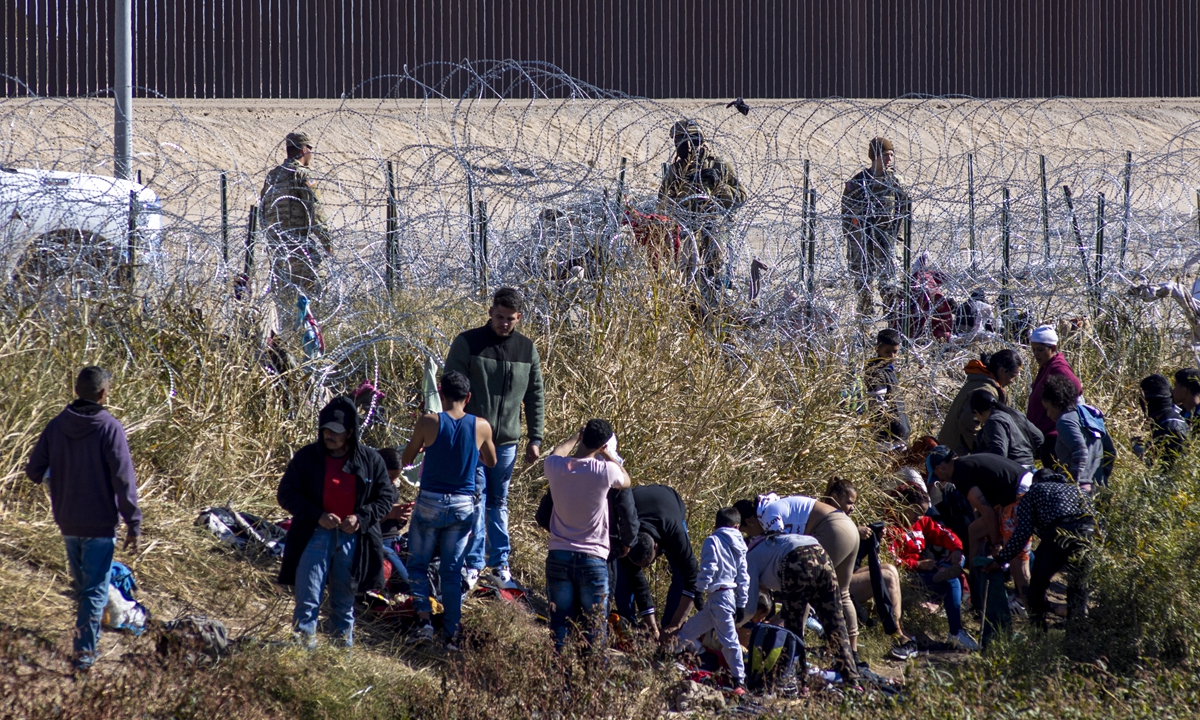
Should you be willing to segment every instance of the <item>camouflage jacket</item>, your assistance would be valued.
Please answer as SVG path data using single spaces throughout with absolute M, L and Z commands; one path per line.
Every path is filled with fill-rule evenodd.
M 319 240 L 326 250 L 330 250 L 330 240 L 326 219 L 317 185 L 309 168 L 300 165 L 296 159 L 290 158 L 267 175 L 261 194 L 263 228 L 282 236 L 286 234 L 295 242 L 302 245 L 311 236 Z
M 903 218 L 911 212 L 911 200 L 904 188 L 904 181 L 901 176 L 890 171 L 881 176 L 876 176 L 868 169 L 864 169 L 845 183 L 842 198 L 842 220 L 843 232 L 847 235 L 855 235 L 871 229 L 871 235 L 882 234 L 892 240 L 898 235 Z
M 668 212 L 676 207 L 695 213 L 725 213 L 734 210 L 745 201 L 746 194 L 732 168 L 719 157 L 703 151 L 696 157 L 691 157 L 686 160 L 678 157 L 669 165 L 659 190 L 659 208 Z M 711 199 L 696 198 L 697 194 Z

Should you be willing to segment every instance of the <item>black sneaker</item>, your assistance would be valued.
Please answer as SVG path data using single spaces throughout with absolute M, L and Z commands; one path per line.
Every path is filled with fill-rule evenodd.
M 903 662 L 909 660 L 918 656 L 919 652 L 918 646 L 915 640 L 909 640 L 893 647 L 889 652 L 889 657 L 895 660 Z

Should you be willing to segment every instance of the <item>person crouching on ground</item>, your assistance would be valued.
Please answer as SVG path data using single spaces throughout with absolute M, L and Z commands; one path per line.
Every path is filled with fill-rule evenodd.
M 736 509 L 729 507 L 717 510 L 714 532 L 703 541 L 699 575 L 696 588 L 699 593 L 708 592 L 708 597 L 702 610 L 688 620 L 677 635 L 685 649 L 697 652 L 701 649 L 699 637 L 713 629 L 721 645 L 723 654 L 733 676 L 735 694 L 745 694 L 745 672 L 742 647 L 735 627 L 745 619 L 749 582 L 746 558 L 746 546 L 738 527 L 742 519 Z
M 1044 441 L 1043 433 L 1024 415 L 1006 405 L 992 393 L 983 389 L 977 389 L 970 395 L 969 404 L 980 429 L 976 435 L 974 453 L 989 453 L 1007 458 L 1029 469 L 1033 469 L 1036 456 Z
M 892 529 L 891 550 L 898 563 L 913 572 L 924 588 L 940 595 L 944 602 L 949 628 L 949 645 L 968 651 L 977 651 L 980 647 L 962 626 L 961 613 L 964 559 L 962 542 L 954 533 L 925 514 L 931 505 L 928 494 L 916 486 L 903 486 L 892 492 L 900 504 L 896 514 L 900 526 Z
M 485 419 L 467 413 L 465 408 L 471 398 L 470 381 L 465 374 L 448 370 L 443 373 L 439 389 L 444 411 L 422 415 L 417 421 L 412 437 L 403 451 L 401 465 L 411 465 L 419 453 L 425 452 L 420 488 L 410 522 L 408 571 L 418 622 L 409 638 L 410 643 L 433 641 L 434 631 L 431 622 L 432 606 L 428 567 L 435 553 L 440 552 L 439 573 L 443 606 L 443 642 L 446 650 L 456 650 L 461 617 L 463 588 L 460 578 L 475 517 L 475 496 L 478 479 L 476 466 L 494 467 L 498 460 L 490 423 Z
M 76 398 L 43 429 L 24 472 L 35 483 L 47 482 L 54 519 L 64 537 L 69 567 L 78 596 L 74 648 L 76 669 L 87 672 L 94 664 L 104 608 L 108 600 L 109 578 L 114 554 L 116 529 L 122 518 L 128 530 L 122 550 L 137 553 L 142 517 L 138 504 L 136 480 L 124 428 L 104 407 L 111 387 L 111 373 L 95 365 L 82 368 L 75 381 Z
M 1044 469 L 1035 474 L 1032 487 L 1021 499 L 1016 512 L 1016 528 L 1012 536 L 983 571 L 992 572 L 1017 555 L 1034 533 L 1041 539 L 1034 557 L 1028 593 L 1028 606 L 1031 624 L 1045 631 L 1047 605 L 1046 594 L 1051 578 L 1063 569 L 1067 569 L 1067 604 L 1069 617 L 1079 619 L 1086 617 L 1088 593 L 1087 577 L 1090 565 L 1090 549 L 1096 528 L 1094 513 L 1090 499 L 1077 485 L 1059 473 Z
M 358 441 L 357 412 L 351 398 L 340 396 L 332 400 L 318 413 L 319 440 L 303 447 L 291 458 L 277 490 L 277 503 L 294 516 L 286 537 L 279 583 L 295 586 L 294 631 L 303 647 L 315 648 L 319 608 L 327 585 L 333 634 L 346 648 L 353 645 L 354 599 L 357 592 L 383 586 L 380 520 L 391 511 L 395 494 L 384 461 L 377 452 Z
M 1152 436 L 1150 448 L 1134 443 L 1135 454 L 1151 467 L 1157 458 L 1162 460 L 1162 469 L 1169 469 L 1182 452 L 1190 433 L 1190 427 L 1174 403 L 1172 386 L 1165 376 L 1154 374 L 1143 379 L 1140 384 L 1141 394 L 1141 405 L 1152 425 Z
M 1079 392 L 1068 376 L 1054 375 L 1047 380 L 1042 391 L 1041 401 L 1048 416 L 1054 420 L 1057 434 L 1055 452 L 1058 464 L 1064 467 L 1071 478 L 1086 492 L 1090 494 L 1096 477 L 1100 469 L 1104 454 L 1102 440 L 1084 426 L 1078 407 Z
M 603 419 L 592 419 L 576 433 L 555 447 L 543 464 L 553 502 L 546 568 L 546 586 L 550 609 L 550 623 L 556 649 L 562 650 L 569 629 L 568 624 L 576 615 L 584 617 L 584 633 L 588 643 L 603 646 L 609 582 L 607 561 L 610 549 L 608 495 L 610 489 L 628 488 L 631 484 L 630 475 L 606 447 L 613 434 L 611 425 Z

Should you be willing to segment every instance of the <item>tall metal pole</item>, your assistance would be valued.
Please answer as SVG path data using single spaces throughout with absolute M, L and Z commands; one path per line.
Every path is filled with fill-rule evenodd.
M 1122 238 L 1120 252 L 1120 267 L 1124 268 L 1127 245 L 1129 237 L 1129 229 L 1131 214 L 1131 186 L 1132 164 L 1132 152 L 1127 150 L 1124 181 L 1124 202 L 1122 222 Z
M 1046 262 L 1049 263 L 1051 254 L 1050 239 L 1049 212 L 1049 204 L 1046 174 L 1046 164 L 1044 155 L 1039 155 L 1040 165 L 1041 205 L 1042 234 L 1043 234 L 1045 257 Z
M 1007 288 L 1010 277 L 1010 192 L 1008 187 L 1003 188 L 1002 213 L 1002 285 Z
M 220 200 L 221 222 L 222 250 L 222 258 L 224 263 L 228 266 L 229 258 L 229 228 L 228 205 L 227 176 L 227 172 L 223 171 L 220 174 Z
M 970 265 L 972 272 L 976 272 L 976 245 L 975 222 L 975 192 L 973 155 L 968 153 L 968 192 L 969 236 L 969 247 Z
M 806 236 L 802 242 L 801 253 L 807 255 L 807 245 L 811 240 L 812 233 L 810 223 L 813 212 L 813 206 L 810 195 L 810 161 L 806 158 L 803 163 L 803 201 L 802 205 L 803 221 Z M 806 259 L 802 257 L 800 277 L 801 283 L 805 281 L 807 273 L 812 273 L 812 268 L 807 264 Z
M 1104 193 L 1099 193 L 1097 199 L 1095 249 L 1094 257 L 1095 267 L 1095 287 L 1094 292 L 1098 308 L 1102 298 L 1102 285 L 1104 270 L 1105 251 L 1104 244 L 1105 216 L 1105 197 Z
M 132 19 L 132 0 L 115 0 L 115 76 L 113 85 L 115 105 L 114 128 L 114 175 L 120 179 L 133 180 L 131 143 L 132 131 L 132 95 L 133 83 L 132 60 L 133 56 Z
M 817 196 L 815 189 L 810 189 L 807 194 L 808 198 L 807 235 L 807 288 L 810 296 L 815 293 L 815 254 L 817 241 L 816 236 L 816 218 L 815 207 Z
M 386 238 L 385 251 L 386 273 L 386 286 L 390 294 L 394 291 L 396 266 L 398 259 L 398 206 L 394 170 L 392 161 L 388 160 L 385 167 L 386 171 L 387 200 L 386 211 Z

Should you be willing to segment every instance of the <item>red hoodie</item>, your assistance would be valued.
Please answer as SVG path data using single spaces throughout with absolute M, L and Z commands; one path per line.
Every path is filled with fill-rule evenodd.
M 897 561 L 909 570 L 914 570 L 928 546 L 944 548 L 949 551 L 960 551 L 964 548 L 958 537 L 946 527 L 929 517 L 923 515 L 908 529 L 888 528 L 893 537 L 891 550 Z

